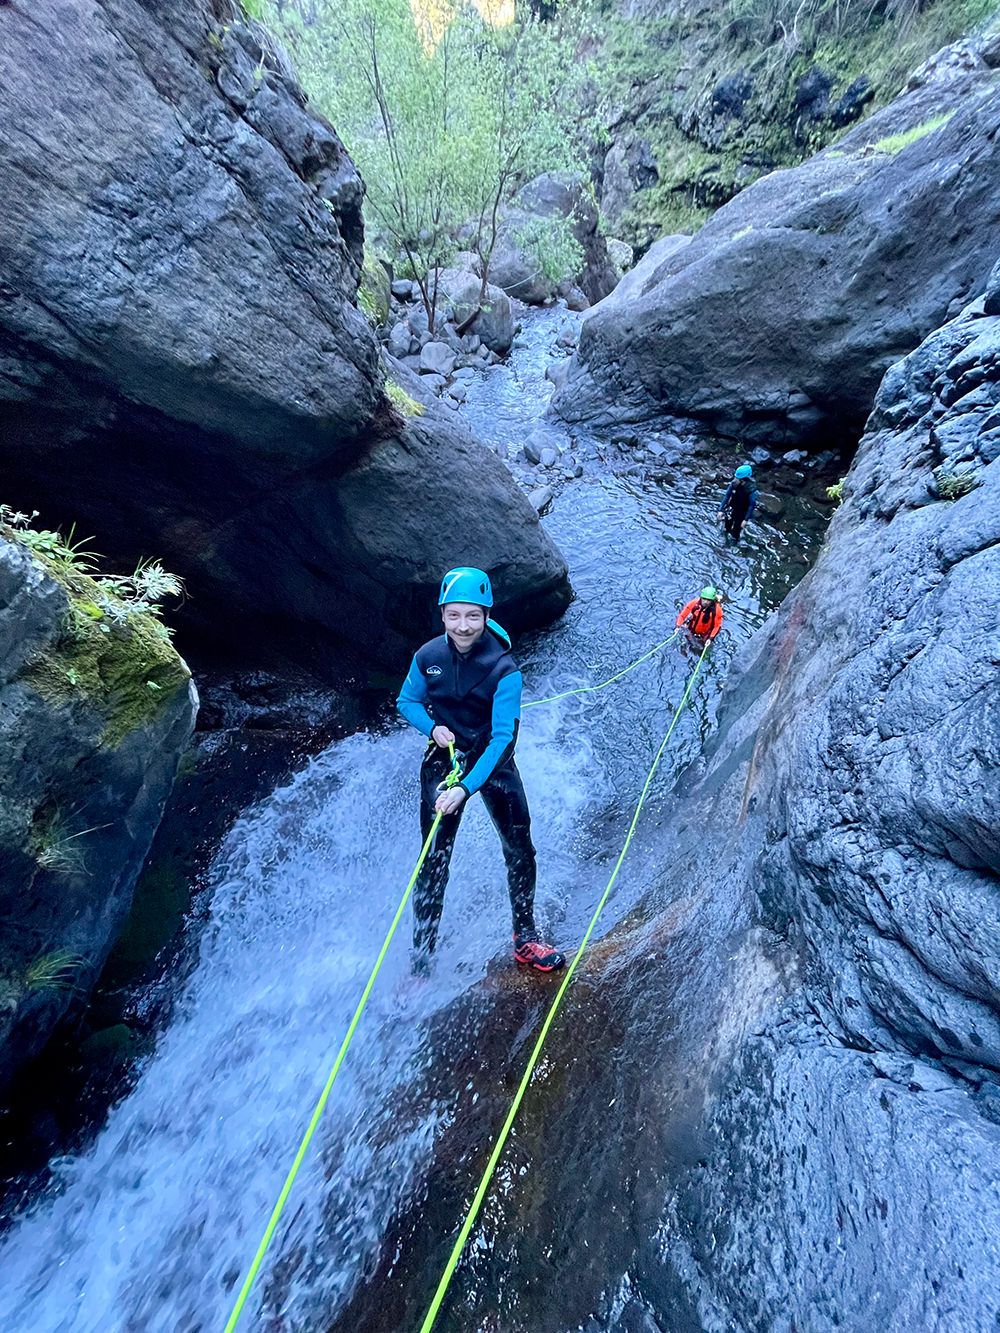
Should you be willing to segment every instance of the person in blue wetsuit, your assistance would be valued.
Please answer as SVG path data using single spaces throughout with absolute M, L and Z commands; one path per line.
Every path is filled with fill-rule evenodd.
M 525 791 L 513 758 L 521 707 L 522 677 L 511 655 L 508 634 L 486 615 L 494 600 L 489 576 L 480 569 L 459 566 L 443 576 L 439 598 L 445 633 L 423 645 L 415 654 L 396 703 L 401 715 L 431 741 L 421 765 L 420 823 L 425 840 L 438 810 L 444 816 L 414 887 L 414 969 L 425 972 L 436 944 L 454 842 L 465 804 L 479 792 L 500 837 L 506 865 L 513 924 L 515 962 L 547 973 L 565 965 L 564 956 L 538 937 L 533 914 L 537 864 Z M 448 746 L 454 744 L 464 770 L 459 783 L 448 790 L 441 785 L 451 768 Z
M 739 541 L 744 523 L 752 516 L 757 502 L 758 492 L 754 483 L 752 467 L 748 464 L 738 466 L 717 511 L 725 516 L 725 524 L 726 532 L 733 537 L 735 542 Z

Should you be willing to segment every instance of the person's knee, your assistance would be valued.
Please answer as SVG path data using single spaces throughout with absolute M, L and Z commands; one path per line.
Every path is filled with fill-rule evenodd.
M 504 841 L 514 854 L 535 856 L 535 851 L 530 832 L 530 824 L 514 824 L 508 826 L 504 831 Z

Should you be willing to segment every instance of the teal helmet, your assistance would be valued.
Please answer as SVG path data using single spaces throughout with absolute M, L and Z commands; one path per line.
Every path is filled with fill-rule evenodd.
M 699 595 L 703 600 L 716 601 L 720 600 L 720 596 L 716 588 L 712 585 L 708 585 L 701 590 Z
M 473 567 L 457 567 L 447 571 L 442 580 L 438 604 L 442 606 L 448 603 L 463 602 L 489 608 L 493 606 L 493 592 L 488 574 L 483 570 Z
M 734 475 L 736 479 L 747 479 L 752 477 L 753 473 L 752 466 L 749 464 L 743 464 L 736 468 Z

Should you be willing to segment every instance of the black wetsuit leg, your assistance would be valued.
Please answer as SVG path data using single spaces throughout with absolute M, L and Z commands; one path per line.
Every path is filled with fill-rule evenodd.
M 416 951 L 429 954 L 435 947 L 449 873 L 450 860 L 465 803 L 457 813 L 443 818 L 416 882 L 413 893 L 413 944 Z M 426 752 L 420 771 L 421 786 L 420 819 L 422 839 L 426 839 L 434 818 L 439 785 L 452 768 L 448 750 L 435 745 Z
M 733 496 L 729 507 L 726 513 L 725 526 L 726 530 L 737 543 L 740 539 L 743 526 L 746 520 L 750 505 L 749 496 L 745 495 L 742 490 L 738 489 Z
M 534 930 L 533 908 L 536 883 L 536 856 L 530 833 L 530 815 L 522 781 L 512 756 L 494 771 L 481 790 L 483 801 L 499 835 L 506 865 L 514 933 L 519 934 Z

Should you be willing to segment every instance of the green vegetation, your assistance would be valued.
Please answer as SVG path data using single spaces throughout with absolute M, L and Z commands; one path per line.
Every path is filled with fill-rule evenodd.
M 86 959 L 78 954 L 62 949 L 38 956 L 28 966 L 24 975 L 24 984 L 26 989 L 34 991 L 45 990 L 66 990 L 75 988 L 78 975 L 86 965 Z
M 585 170 L 583 92 L 590 66 L 556 24 L 539 23 L 520 5 L 512 22 L 485 2 L 411 6 L 408 0 L 316 0 L 309 24 L 299 21 L 286 6 L 274 20 L 293 51 L 305 87 L 338 129 L 367 183 L 365 206 L 369 231 L 393 258 L 394 269 L 416 280 L 432 329 L 438 305 L 437 273 L 458 249 L 474 250 L 481 262 L 483 300 L 503 207 L 523 184 L 545 170 Z M 527 237 L 544 272 L 557 267 L 572 248 L 571 219 L 554 219 Z
M 944 469 L 939 471 L 935 477 L 935 489 L 940 498 L 947 501 L 955 501 L 977 488 L 980 483 L 975 473 L 967 470 L 961 472 Z
M 557 284 L 569 274 L 578 273 L 583 263 L 583 250 L 568 226 L 553 226 L 551 220 L 535 217 L 529 219 L 515 231 L 514 238 L 522 252 L 535 258 L 541 275 Z
M 381 262 L 366 249 L 363 261 L 357 297 L 358 304 L 368 320 L 375 328 L 385 324 L 389 317 L 390 301 L 390 285 L 387 271 Z
M 163 599 L 183 595 L 182 583 L 155 561 L 141 561 L 132 575 L 95 577 L 97 556 L 82 543 L 50 530 L 37 530 L 30 525 L 37 514 L 26 515 L 0 505 L 0 536 L 23 546 L 68 595 L 68 609 L 57 642 L 28 666 L 23 677 L 44 699 L 57 706 L 87 701 L 106 718 L 101 743 L 114 747 L 130 732 L 154 719 L 172 693 L 189 675 L 170 642 L 170 631 L 158 620 Z
M 877 140 L 870 146 L 877 151 L 894 155 L 936 131 L 948 123 L 954 114 L 954 110 L 931 118 L 919 125 L 907 130 Z
M 777 167 L 795 165 L 838 138 L 858 117 L 832 111 L 848 89 L 866 115 L 895 98 L 910 72 L 941 47 L 968 33 L 1000 10 L 997 0 L 840 0 L 730 0 L 723 6 L 680 11 L 665 20 L 625 19 L 597 0 L 591 10 L 600 48 L 601 102 L 614 112 L 607 120 L 634 126 L 634 139 L 647 142 L 658 173 L 655 183 L 635 194 L 624 215 L 614 223 L 614 232 L 640 247 L 660 233 L 697 228 L 717 207 L 762 174 Z M 815 115 L 799 93 L 807 77 L 830 82 L 824 109 Z M 882 151 L 899 151 L 905 143 L 883 147 Z M 717 101 L 717 91 L 725 86 L 728 94 Z
M 425 410 L 424 405 L 414 399 L 395 381 L 388 379 L 385 386 L 387 396 L 399 413 L 405 417 L 414 417 L 423 415 Z
M 36 861 L 40 868 L 50 870 L 69 875 L 85 875 L 89 873 L 86 865 L 85 846 L 79 840 L 108 826 L 107 824 L 75 829 L 72 817 L 54 806 L 50 805 L 36 813 L 31 841 Z
M 826 495 L 828 499 L 836 504 L 841 503 L 843 496 L 844 480 L 843 478 L 826 488 Z

